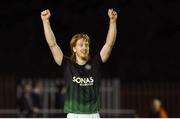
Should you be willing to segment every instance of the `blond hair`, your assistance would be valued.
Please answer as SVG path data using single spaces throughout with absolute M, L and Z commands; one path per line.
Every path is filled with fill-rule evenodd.
M 70 42 L 71 53 L 71 57 L 70 57 L 72 62 L 76 63 L 74 62 L 76 62 L 76 58 L 75 53 L 73 50 L 73 46 L 74 48 L 76 46 L 76 42 L 80 39 L 81 39 L 81 38 L 85 40 L 90 44 L 90 39 L 88 35 L 83 33 L 77 33 L 79 34 L 75 34 L 72 38 Z

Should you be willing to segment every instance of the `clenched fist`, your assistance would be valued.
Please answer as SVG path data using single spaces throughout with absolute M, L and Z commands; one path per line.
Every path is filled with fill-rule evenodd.
M 117 18 L 118 14 L 117 16 L 117 12 L 112 9 L 109 9 L 108 11 L 108 15 L 110 19 L 110 21 L 111 21 L 115 22 Z
M 49 19 L 51 15 L 50 10 L 48 9 L 41 12 L 41 19 L 44 21 L 50 20 Z

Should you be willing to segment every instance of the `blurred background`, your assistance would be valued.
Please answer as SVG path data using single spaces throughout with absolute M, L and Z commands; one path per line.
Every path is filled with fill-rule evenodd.
M 99 52 L 105 42 L 109 24 L 109 19 L 107 15 L 108 8 L 112 8 L 116 10 L 118 14 L 118 18 L 117 25 L 118 29 L 117 40 L 110 58 L 108 62 L 104 65 L 101 86 L 101 108 L 100 112 L 103 117 L 175 117 L 180 117 L 180 64 L 179 52 L 180 48 L 178 42 L 180 38 L 180 19 L 179 15 L 180 7 L 180 2 L 177 0 L 1 0 L 0 3 L 0 117 L 65 117 L 63 110 L 63 104 L 65 91 L 64 82 L 62 78 L 61 68 L 56 65 L 47 44 L 45 40 L 42 23 L 40 17 L 41 11 L 48 8 L 51 12 L 51 25 L 59 45 L 63 49 L 64 54 L 69 55 L 70 51 L 69 42 L 71 38 L 74 34 L 82 32 L 88 34 L 92 40 L 91 49 L 92 56 Z

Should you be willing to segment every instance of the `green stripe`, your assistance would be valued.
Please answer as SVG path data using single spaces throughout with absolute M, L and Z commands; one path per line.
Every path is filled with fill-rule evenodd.
M 98 106 L 97 102 L 95 103 L 89 103 L 85 105 L 84 104 L 80 104 L 75 101 L 71 101 L 73 100 L 69 101 L 65 101 L 64 112 L 67 113 L 76 113 L 80 114 L 87 113 L 85 114 L 96 113 L 98 111 L 98 107 L 96 106 Z M 68 105 L 67 107 L 68 103 L 70 103 L 74 105 L 72 109 L 72 107 L 68 107 Z M 78 111 L 76 107 L 80 107 L 78 109 Z

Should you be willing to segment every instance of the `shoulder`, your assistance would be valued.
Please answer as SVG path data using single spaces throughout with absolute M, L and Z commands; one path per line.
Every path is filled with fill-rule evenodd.
M 63 56 L 62 63 L 61 67 L 62 66 L 64 66 L 68 64 L 71 64 L 72 62 L 70 58 L 70 57 L 67 56 Z
M 100 53 L 97 53 L 97 54 L 93 56 L 91 60 L 92 60 L 93 63 L 98 64 L 103 64 L 103 62 L 101 58 Z

